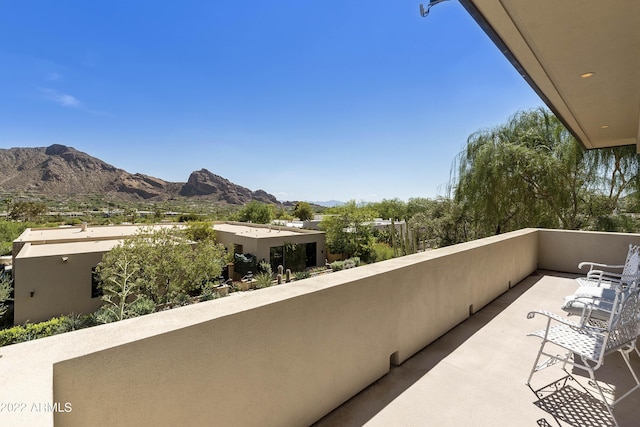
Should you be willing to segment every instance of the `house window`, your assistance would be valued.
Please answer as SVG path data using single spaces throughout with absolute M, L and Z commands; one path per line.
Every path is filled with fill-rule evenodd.
M 272 271 L 276 272 L 279 265 L 284 265 L 284 246 L 278 246 L 276 247 L 270 247 L 270 262 L 272 269 Z
M 306 261 L 305 265 L 307 268 L 314 267 L 317 265 L 317 246 L 316 242 L 311 242 L 313 243 L 308 243 L 305 245 L 306 257 Z
M 97 298 L 102 296 L 103 294 L 102 288 L 100 286 L 101 283 L 96 268 L 92 268 L 91 279 L 91 297 L 93 298 Z

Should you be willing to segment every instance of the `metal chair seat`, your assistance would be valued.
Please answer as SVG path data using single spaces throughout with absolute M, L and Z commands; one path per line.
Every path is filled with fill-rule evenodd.
M 567 349 L 580 356 L 592 361 L 597 362 L 606 342 L 606 335 L 580 326 L 579 324 L 571 322 L 573 325 L 563 324 L 553 326 L 548 329 L 543 329 L 527 334 L 530 336 L 535 336 L 544 339 L 546 334 L 546 341 Z M 556 316 L 551 313 L 537 312 L 539 314 Z

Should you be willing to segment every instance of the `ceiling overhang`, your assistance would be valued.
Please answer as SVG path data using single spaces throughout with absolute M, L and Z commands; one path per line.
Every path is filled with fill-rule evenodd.
M 611 147 L 634 144 L 640 146 L 640 0 L 599 1 L 569 0 L 459 0 L 462 4 L 525 79 L 554 113 L 587 149 Z

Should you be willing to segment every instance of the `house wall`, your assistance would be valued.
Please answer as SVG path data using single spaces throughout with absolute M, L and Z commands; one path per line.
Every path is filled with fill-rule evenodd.
M 101 304 L 100 298 L 91 298 L 91 271 L 102 259 L 103 252 L 64 255 L 69 261 L 63 262 L 61 256 L 33 257 L 35 258 L 17 256 L 14 260 L 15 297 L 14 306 L 14 324 L 44 321 L 56 316 L 71 314 L 90 313 L 96 310 Z M 28 242 L 23 249 L 28 249 Z M 29 294 L 33 291 L 33 297 Z
M 560 230 L 539 230 L 539 243 L 538 266 L 542 269 L 573 273 L 586 273 L 586 269 L 578 270 L 578 263 L 585 261 L 589 261 L 613 265 L 620 265 L 624 264 L 630 244 L 640 244 L 640 234 L 595 232 Z
M 258 246 L 257 255 L 259 260 L 265 259 L 268 263 L 270 259 L 270 249 L 273 247 L 280 247 L 292 243 L 297 244 L 316 243 L 316 266 L 324 266 L 326 258 L 325 235 L 323 234 L 300 234 L 302 235 L 280 237 L 282 236 L 278 236 L 260 239 Z
M 249 235 L 240 235 L 217 230 L 216 235 L 217 241 L 229 249 L 233 249 L 234 244 L 239 244 L 243 246 L 243 252 L 255 255 L 259 261 L 264 260 L 268 262 L 270 258 L 270 248 L 275 247 L 282 246 L 289 243 L 301 244 L 308 243 L 316 243 L 316 266 L 324 266 L 326 258 L 326 248 L 325 235 L 322 233 L 302 233 L 294 235 L 289 235 L 279 236 L 275 228 L 273 231 L 274 237 L 266 237 L 256 238 Z
M 121 337 L 109 347 L 83 352 L 80 356 L 55 363 L 53 370 L 53 402 L 73 402 L 73 412 L 53 414 L 57 426 L 115 425 L 124 426 L 154 425 L 295 426 L 309 425 L 388 372 L 390 364 L 399 364 L 461 322 L 534 271 L 538 261 L 538 232 L 534 229 L 511 233 L 311 278 L 294 284 L 278 286 L 121 322 L 121 325 L 104 325 L 106 333 L 119 326 L 122 333 L 155 329 L 153 335 L 145 338 L 134 337 L 128 342 Z M 100 329 L 83 333 L 100 334 Z
M 216 238 L 217 242 L 223 244 L 228 250 L 233 251 L 235 245 L 243 245 L 243 250 L 241 251 L 245 254 L 249 254 L 256 255 L 258 251 L 258 239 L 248 236 L 216 230 Z

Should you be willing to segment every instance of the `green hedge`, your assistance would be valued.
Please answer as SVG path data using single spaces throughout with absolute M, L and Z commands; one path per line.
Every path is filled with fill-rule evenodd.
M 4 330 L 0 330 L 0 346 L 3 346 L 49 336 L 53 335 L 59 332 L 60 325 L 63 320 L 63 316 L 58 318 L 53 318 L 45 322 L 15 326 Z

